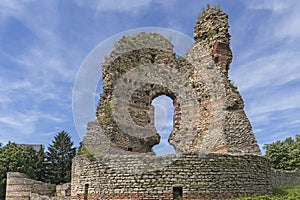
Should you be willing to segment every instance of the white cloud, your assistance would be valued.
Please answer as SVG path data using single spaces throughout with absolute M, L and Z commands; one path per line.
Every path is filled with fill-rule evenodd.
M 48 137 L 53 135 L 58 132 L 55 130 L 63 130 L 60 128 L 50 127 L 50 131 L 47 132 L 47 128 L 43 126 L 43 130 L 40 130 L 39 124 L 45 124 L 45 123 L 49 125 L 54 124 L 59 124 L 66 121 L 66 116 L 62 115 L 42 113 L 41 111 L 28 111 L 24 112 L 10 111 L 12 112 L 1 113 L 0 118 L 0 123 L 1 129 L 0 136 L 0 142 L 7 143 L 7 141 L 13 141 L 17 143 L 32 143 L 32 141 L 43 140 Z
M 133 0 L 120 0 L 116 1 L 106 0 L 97 0 L 85 1 L 77 0 L 76 2 L 78 6 L 87 6 L 91 8 L 93 8 L 100 12 L 110 12 L 114 11 L 119 12 L 133 12 L 137 11 L 136 9 L 149 5 L 153 0 L 137 0 L 139 1 Z
M 246 1 L 244 2 L 249 9 L 260 10 L 265 10 L 270 12 L 270 17 L 263 19 L 262 23 L 257 24 L 261 27 L 261 31 L 265 32 L 264 39 L 274 43 L 277 41 L 271 38 L 275 36 L 279 39 L 288 39 L 288 38 L 292 39 L 299 38 L 300 32 L 300 28 L 299 12 L 298 8 L 300 7 L 300 2 L 297 0 L 289 0 L 285 1 L 277 0 L 272 1 L 264 0 L 256 0 L 252 1 Z
M 299 80 L 300 74 L 300 68 L 299 57 L 296 52 L 286 51 L 283 50 L 278 53 L 260 57 L 258 54 L 257 58 L 247 63 L 240 64 L 239 68 L 234 71 L 232 71 L 231 75 L 232 79 L 236 82 L 238 86 L 241 91 L 248 90 L 252 88 L 273 86 L 282 85 L 292 81 Z
M 285 18 L 277 24 L 275 32 L 275 35 L 280 38 L 288 39 L 299 38 L 300 36 L 300 25 L 299 14 L 299 10 L 297 9 L 298 10 L 293 10 L 288 17 Z M 300 4 L 299 4 L 298 9 L 300 5 Z
M 18 80 L 10 83 L 9 81 L 9 77 L 0 77 L 0 85 L 5 85 L 5 87 L 1 87 L 0 90 L 0 91 L 4 91 L 15 90 L 25 89 L 29 87 L 31 87 L 31 85 L 30 81 L 26 80 Z
M 2 0 L 0 3 L 0 14 L 3 16 L 15 15 L 17 13 L 21 10 L 23 9 L 22 1 L 12 0 Z
M 0 102 L 1 104 L 5 104 L 13 102 L 12 101 L 8 96 L 6 93 L 0 91 L 0 97 L 1 95 Z
M 268 98 L 265 96 L 262 97 L 264 98 L 260 98 L 261 100 L 260 102 L 256 104 L 251 106 L 249 110 L 250 110 L 250 116 L 253 114 L 258 115 L 264 113 L 279 111 L 290 109 L 293 109 L 300 108 L 299 101 L 300 103 L 300 94 L 295 94 L 292 98 L 288 97 L 279 95 L 275 95 Z
M 37 47 L 33 47 L 27 51 L 24 55 L 20 56 L 20 58 L 15 58 L 15 61 L 25 68 L 24 69 L 31 73 L 34 77 L 45 81 L 49 80 L 48 82 L 55 80 L 65 82 L 71 82 L 74 78 L 76 71 L 75 67 L 71 68 L 68 65 L 67 61 L 60 56 L 51 49 L 51 52 L 48 52 L 46 47 L 45 49 Z
M 245 2 L 251 10 L 252 9 L 265 10 L 269 10 L 277 12 L 280 12 L 284 10 L 290 6 L 293 1 L 288 1 L 290 0 L 285 1 L 279 0 L 271 0 L 273 1 L 265 0 L 253 0 L 251 1 L 247 1 Z M 296 2 L 295 0 L 294 2 Z
M 73 117 L 51 112 L 52 107 L 42 109 L 50 103 L 55 104 L 57 111 L 62 113 L 71 107 L 71 89 L 75 74 L 87 50 L 83 46 L 89 43 L 89 48 L 110 34 L 115 33 L 125 28 L 131 28 L 144 25 L 144 21 L 134 14 L 149 13 L 149 24 L 157 24 L 157 22 L 151 22 L 150 17 L 157 14 L 151 12 L 151 5 L 159 5 L 158 9 L 163 21 L 163 25 L 191 32 L 192 27 L 186 27 L 185 19 L 191 17 L 191 13 L 196 13 L 200 11 L 203 5 L 197 7 L 197 3 L 187 3 L 187 9 L 180 9 L 181 2 L 150 0 L 126 0 L 114 1 L 108 0 L 76 1 L 77 5 L 82 7 L 82 21 L 77 20 L 88 25 L 77 24 L 79 28 L 70 31 L 78 31 L 76 44 L 66 40 L 69 33 L 62 32 L 70 25 L 65 22 L 63 17 L 69 17 L 73 19 L 72 13 L 77 14 L 78 8 L 73 8 L 72 12 L 58 9 L 59 1 L 43 1 L 1 0 L 0 5 L 0 29 L 5 27 L 7 19 L 14 18 L 27 32 L 33 40 L 24 40 L 26 48 L 14 54 L 4 49 L 0 50 L 12 64 L 10 69 L 0 69 L 1 75 L 0 82 L 1 86 L 0 91 L 1 112 L 0 119 L 1 127 L 6 127 L 6 132 L 20 138 L 17 134 L 33 134 L 42 121 L 44 126 L 47 121 L 61 124 L 68 118 Z M 234 40 L 240 40 L 245 48 L 240 50 L 240 58 L 234 57 L 238 66 L 232 72 L 232 78 L 237 84 L 242 93 L 246 94 L 246 105 L 249 116 L 259 134 L 265 132 L 266 126 L 275 127 L 273 123 L 277 115 L 274 111 L 281 112 L 291 109 L 298 109 L 299 91 L 287 89 L 283 90 L 277 89 L 289 84 L 295 83 L 293 87 L 298 87 L 297 82 L 300 76 L 299 53 L 300 22 L 298 13 L 299 1 L 280 1 L 255 0 L 253 1 L 244 1 L 249 11 L 246 15 L 242 13 L 237 17 L 249 19 L 240 24 L 231 27 L 231 30 L 238 30 L 242 32 L 248 27 L 255 29 L 254 36 L 246 31 L 253 44 L 247 44 L 248 38 L 235 36 Z M 158 103 L 162 109 L 157 117 L 160 128 L 162 134 L 166 134 L 165 129 L 172 129 L 173 122 L 168 114 L 170 109 L 165 101 Z M 281 126 L 292 127 L 298 126 L 297 116 L 287 117 L 281 122 Z M 121 24 L 118 20 L 114 21 L 121 13 L 124 18 L 132 14 L 127 23 Z M 96 13 L 104 13 L 110 23 L 104 22 Z M 80 27 L 90 28 L 91 32 L 80 32 Z M 96 14 L 91 17 L 90 10 L 87 16 L 86 8 L 92 9 Z M 52 132 L 45 128 L 45 134 Z M 97 25 L 97 30 L 93 31 L 94 26 Z M 234 14 L 229 18 L 234 19 Z M 253 16 L 256 21 L 251 21 Z M 259 15 L 259 19 L 254 17 Z
M 24 94 L 24 98 L 28 98 L 28 95 L 35 98 L 33 103 L 43 102 L 49 100 L 56 100 L 62 102 L 66 101 L 66 98 L 60 98 L 67 93 L 71 94 L 71 85 L 76 73 L 76 69 L 79 65 L 74 64 L 74 60 L 78 57 L 73 48 L 72 50 L 68 49 L 71 46 L 65 46 L 58 31 L 58 26 L 60 21 L 60 16 L 57 9 L 58 2 L 53 1 L 39 3 L 32 1 L 12 1 L 1 1 L 0 6 L 1 12 L 5 12 L 5 16 L 14 18 L 27 29 L 28 33 L 24 33 L 24 35 L 32 33 L 36 40 L 32 43 L 28 43 L 26 48 L 20 53 L 11 55 L 3 50 L 0 51 L 14 65 L 18 65 L 18 77 L 14 77 L 6 80 L 4 84 L 8 86 L 4 89 L 10 93 L 16 89 L 15 87 L 22 87 L 22 85 L 15 85 L 21 83 L 18 79 L 25 79 L 23 82 L 23 90 L 18 94 L 13 94 L 20 96 L 20 93 Z M 6 98 L 5 102 L 10 103 Z
M 300 96 L 299 90 L 300 84 L 299 44 L 300 36 L 299 13 L 298 9 L 300 5 L 300 1 L 277 1 L 256 0 L 254 1 L 242 1 L 246 5 L 245 18 L 235 20 L 236 24 L 231 28 L 235 36 L 232 40 L 240 40 L 236 44 L 240 42 L 239 46 L 235 46 L 238 50 L 237 57 L 234 57 L 234 65 L 230 72 L 230 77 L 235 82 L 242 94 L 245 102 L 245 110 L 253 127 L 254 132 L 260 146 L 264 144 L 283 139 L 299 132 L 299 124 Z M 237 34 L 244 37 L 237 38 Z
M 37 120 L 37 116 L 29 115 L 28 115 L 21 113 L 19 113 L 15 112 L 10 115 L 5 114 L 5 116 L 0 116 L 0 121 L 2 129 L 1 131 L 2 133 L 5 129 L 6 130 L 8 131 L 4 134 L 14 134 L 18 133 L 20 138 L 23 135 L 31 134 L 35 133 L 35 123 Z
M 22 124 L 14 118 L 10 117 L 0 117 L 0 123 L 2 123 L 9 126 L 13 126 L 18 127 L 22 126 Z

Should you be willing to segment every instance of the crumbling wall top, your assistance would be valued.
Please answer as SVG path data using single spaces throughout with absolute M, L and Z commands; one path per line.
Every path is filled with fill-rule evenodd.
M 255 139 L 250 122 L 244 112 L 244 103 L 237 89 L 228 78 L 228 72 L 232 57 L 230 46 L 230 35 L 228 31 L 228 15 L 216 8 L 209 8 L 200 14 L 194 28 L 194 45 L 188 52 L 186 58 L 177 57 L 173 50 L 173 45 L 164 37 L 155 33 L 141 33 L 130 36 L 124 37 L 115 44 L 115 49 L 105 59 L 102 64 L 103 89 L 96 113 L 98 124 L 93 122 L 93 126 L 88 127 L 88 134 L 84 143 L 96 147 L 105 146 L 105 153 L 117 152 L 112 149 L 122 150 L 125 154 L 129 152 L 146 153 L 152 153 L 152 147 L 160 142 L 160 137 L 154 127 L 153 107 L 151 103 L 154 97 L 165 94 L 173 100 L 174 110 L 173 129 L 168 140 L 178 153 L 205 152 L 234 153 L 238 154 L 245 153 L 261 154 Z M 105 142 L 96 140 L 95 138 L 106 138 Z

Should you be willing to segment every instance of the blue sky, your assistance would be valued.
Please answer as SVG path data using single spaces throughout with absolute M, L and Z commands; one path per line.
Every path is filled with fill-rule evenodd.
M 238 86 L 246 105 L 245 109 L 252 125 L 256 137 L 260 146 L 300 133 L 300 25 L 300 0 L 272 0 L 254 0 L 250 1 L 236 0 L 205 1 L 195 0 L 125 0 L 113 1 L 109 0 L 71 1 L 46 0 L 42 1 L 26 0 L 1 0 L 0 7 L 0 142 L 33 143 L 49 144 L 57 132 L 64 130 L 70 133 L 76 146 L 81 140 L 74 124 L 72 109 L 72 91 L 77 72 L 87 55 L 100 43 L 112 36 L 126 30 L 145 27 L 159 27 L 173 29 L 193 38 L 193 26 L 198 15 L 207 3 L 219 3 L 221 7 L 229 16 L 231 40 L 231 47 L 234 55 L 229 75 L 231 80 Z M 161 113 L 166 112 L 170 107 L 170 102 L 165 98 L 152 104 L 160 104 Z M 167 120 L 159 120 L 164 122 L 164 126 L 159 128 L 162 135 L 166 134 L 172 123 Z M 161 119 L 169 114 L 160 114 Z M 98 84 L 98 92 L 100 92 L 101 83 Z

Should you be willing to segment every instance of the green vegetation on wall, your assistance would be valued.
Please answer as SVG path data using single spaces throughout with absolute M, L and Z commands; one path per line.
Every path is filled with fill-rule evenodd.
M 207 14 L 207 10 L 212 9 L 217 10 L 221 10 L 220 5 L 218 4 L 213 5 L 215 6 L 211 6 L 208 2 L 205 7 L 202 8 L 202 11 L 200 15 L 198 15 L 198 19 L 201 20 L 205 18 Z
M 233 92 L 237 94 L 239 94 L 238 88 L 235 83 L 231 80 L 229 80 L 229 82 L 231 86 Z
M 117 65 L 116 64 L 115 68 L 117 72 L 122 73 L 126 72 L 126 66 L 122 63 L 121 63 Z
M 94 157 L 90 152 L 83 144 L 84 143 L 80 142 L 80 145 L 77 152 L 77 155 L 82 155 L 86 157 L 91 161 L 94 161 L 95 159 Z
M 109 123 L 111 122 L 112 112 L 112 104 L 110 103 L 102 103 L 104 104 L 100 105 L 100 108 L 102 112 L 103 112 L 105 116 L 101 117 L 98 117 L 97 120 L 102 123 Z

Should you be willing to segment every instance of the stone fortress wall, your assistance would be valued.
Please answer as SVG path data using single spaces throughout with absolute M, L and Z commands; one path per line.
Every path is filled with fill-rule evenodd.
M 285 186 L 296 185 L 300 185 L 300 171 L 292 171 L 276 170 L 272 169 L 271 174 L 271 180 L 272 186 Z
M 72 181 L 72 199 L 108 199 L 174 199 L 176 192 L 180 193 L 183 199 L 222 199 L 232 197 L 237 197 L 243 195 L 258 195 L 271 193 L 271 187 L 270 178 L 271 174 L 269 164 L 265 158 L 255 155 L 234 155 L 236 156 L 221 154 L 188 154 L 178 157 L 172 155 L 161 157 L 145 156 L 145 163 L 135 156 L 130 156 L 115 158 L 113 162 L 90 161 L 84 157 L 76 157 L 74 161 Z M 160 166 L 162 162 L 170 162 L 163 167 Z M 155 166 L 154 162 L 158 162 L 158 167 Z
M 113 169 L 103 168 L 103 164 L 79 156 L 74 159 L 73 174 L 73 190 L 79 190 L 78 195 L 72 197 L 72 199 L 83 199 L 88 196 L 85 191 L 92 191 L 89 199 L 125 199 L 126 196 L 132 199 L 173 199 L 173 190 L 182 188 L 183 194 L 183 199 L 225 198 L 229 196 L 229 191 L 234 191 L 238 197 L 240 194 L 233 188 L 238 188 L 238 190 L 247 190 L 249 194 L 256 195 L 261 193 L 270 192 L 269 187 L 267 191 L 261 188 L 256 188 L 254 183 L 258 180 L 263 181 L 267 184 L 271 181 L 271 186 L 287 186 L 300 184 L 300 172 L 296 172 L 276 170 L 269 170 L 267 161 L 261 157 L 257 156 L 237 156 L 230 159 L 223 155 L 206 154 L 208 155 L 202 155 L 203 160 L 198 159 L 199 155 L 187 155 L 188 159 L 176 161 L 171 166 L 167 166 L 164 170 L 154 172 L 149 171 L 145 171 L 144 175 L 137 180 L 131 173 L 114 173 Z M 45 183 L 27 178 L 24 174 L 13 172 L 9 172 L 7 176 L 7 187 L 6 200 L 67 200 L 71 199 L 71 183 L 55 186 Z M 119 188 L 115 188 L 113 194 L 108 194 L 112 187 L 109 187 L 101 193 L 99 187 L 105 188 L 108 182 L 117 182 L 121 183 Z M 247 163 L 253 162 L 258 162 L 257 168 L 247 168 Z M 230 166 L 238 162 L 238 165 L 234 168 L 228 169 L 227 163 L 231 160 Z M 99 174 L 105 172 L 107 172 L 107 179 L 100 178 Z M 203 168 L 203 171 L 192 172 L 190 175 L 189 171 L 196 171 L 197 168 Z M 148 192 L 141 192 L 147 189 L 141 190 L 146 184 Z M 137 160 L 134 161 L 129 166 L 136 166 Z M 167 170 L 175 170 L 177 174 L 171 173 Z M 115 162 L 120 166 L 125 166 L 123 162 L 121 163 Z M 195 191 L 197 190 L 201 191 L 199 193 L 186 191 Z M 84 188 L 82 183 L 79 179 L 84 180 Z M 201 181 L 202 184 L 192 185 Z M 131 191 L 141 191 L 138 194 Z M 166 182 L 163 187 L 159 185 Z M 252 174 L 254 170 L 259 170 L 254 173 Z M 223 174 L 220 179 L 219 174 Z M 266 185 L 261 185 L 264 189 Z M 85 167 L 77 166 L 79 164 Z M 183 164 L 186 167 L 182 168 Z M 183 185 L 187 186 L 184 189 Z M 256 175 L 263 175 L 257 177 Z

